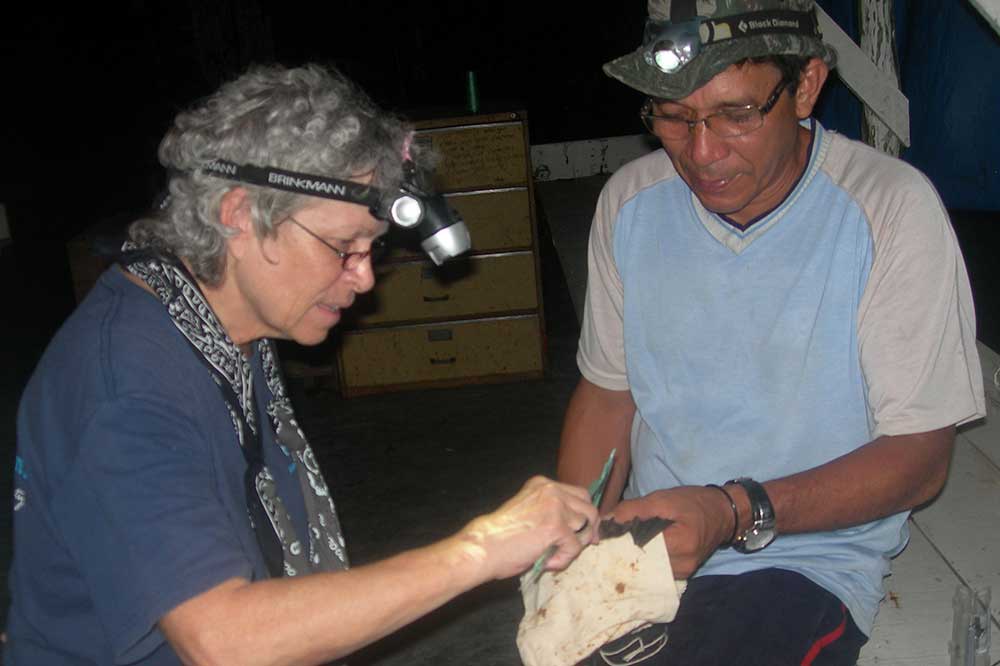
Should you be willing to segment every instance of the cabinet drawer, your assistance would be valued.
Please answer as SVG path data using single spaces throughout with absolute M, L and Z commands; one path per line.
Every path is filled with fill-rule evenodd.
M 387 265 L 385 273 L 378 276 L 375 288 L 370 294 L 358 297 L 356 304 L 346 312 L 346 322 L 351 326 L 368 326 L 376 324 L 458 318 L 534 310 L 538 307 L 534 254 L 528 252 L 510 253 L 469 257 L 464 261 L 450 263 L 441 268 L 435 268 L 428 262 L 413 262 Z
M 531 248 L 533 244 L 532 216 L 528 189 L 521 188 L 446 194 L 446 202 L 461 215 L 470 232 L 473 252 L 491 252 Z M 390 257 L 394 259 L 423 259 L 425 255 L 414 238 L 393 229 L 389 233 L 397 233 L 390 242 Z
M 416 131 L 415 140 L 429 145 L 441 157 L 436 167 L 433 182 L 435 188 L 441 192 L 460 190 L 484 189 L 525 185 L 528 181 L 528 158 L 525 141 L 524 127 L 521 122 L 500 123 L 454 127 Z
M 445 196 L 447 201 L 464 219 L 470 231 L 473 251 L 490 251 L 519 248 L 530 248 L 532 244 L 532 228 L 529 195 L 526 187 L 517 189 L 468 193 L 458 193 Z
M 481 379 L 487 380 L 515 376 L 539 376 L 543 370 L 542 342 L 539 318 L 534 315 L 483 320 L 420 325 L 343 333 L 339 355 L 341 383 L 345 393 L 354 394 L 388 389 L 418 382 L 448 383 L 457 380 Z

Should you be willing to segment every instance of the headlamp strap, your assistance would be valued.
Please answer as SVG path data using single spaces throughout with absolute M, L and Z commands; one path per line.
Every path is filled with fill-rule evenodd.
M 377 209 L 381 201 L 383 192 L 377 188 L 348 181 L 274 168 L 239 164 L 225 160 L 217 159 L 204 164 L 201 169 L 214 176 L 249 184 L 282 190 L 300 194 L 355 203 Z
M 797 34 L 809 36 L 820 37 L 816 15 L 814 11 L 801 12 L 788 10 L 772 10 L 770 11 L 760 11 L 730 16 L 711 21 L 716 35 L 714 41 L 721 41 L 720 33 L 729 32 L 729 38 L 748 37 L 763 34 Z
M 702 46 L 732 39 L 757 36 L 764 34 L 796 34 L 821 38 L 815 11 L 803 12 L 787 10 L 772 10 L 768 11 L 757 11 L 717 18 L 701 18 L 697 28 Z M 655 44 L 663 33 L 679 25 L 672 13 L 670 22 L 650 22 L 647 32 L 647 44 Z

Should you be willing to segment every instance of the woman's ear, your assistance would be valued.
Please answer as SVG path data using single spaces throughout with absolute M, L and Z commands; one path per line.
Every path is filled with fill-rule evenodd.
M 220 201 L 219 210 L 219 221 L 228 231 L 226 242 L 229 252 L 238 257 L 243 255 L 247 247 L 247 243 L 255 238 L 247 189 L 240 187 L 234 187 L 225 193 Z

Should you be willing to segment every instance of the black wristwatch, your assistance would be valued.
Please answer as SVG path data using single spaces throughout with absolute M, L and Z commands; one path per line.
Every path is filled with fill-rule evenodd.
M 762 484 L 748 477 L 742 477 L 725 482 L 729 484 L 736 483 L 744 488 L 748 496 L 751 508 L 752 524 L 748 530 L 736 538 L 732 545 L 733 550 L 745 554 L 760 551 L 771 543 L 777 535 L 775 527 L 776 523 L 773 506 Z

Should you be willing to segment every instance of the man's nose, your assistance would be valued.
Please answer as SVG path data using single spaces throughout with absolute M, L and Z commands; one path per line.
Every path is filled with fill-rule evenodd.
M 724 158 L 729 151 L 726 142 L 709 129 L 707 119 L 702 119 L 694 124 L 690 131 L 689 144 L 688 148 L 691 160 L 696 166 L 706 166 Z

